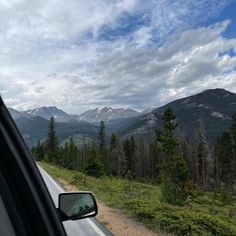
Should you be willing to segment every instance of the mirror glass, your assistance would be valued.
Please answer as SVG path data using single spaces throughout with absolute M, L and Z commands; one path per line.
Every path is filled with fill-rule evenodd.
M 73 220 L 90 217 L 95 216 L 97 213 L 97 205 L 95 199 L 92 194 L 93 193 L 83 192 L 80 192 L 76 193 L 63 193 L 59 195 L 59 209 L 63 216 L 62 218 L 65 220 Z

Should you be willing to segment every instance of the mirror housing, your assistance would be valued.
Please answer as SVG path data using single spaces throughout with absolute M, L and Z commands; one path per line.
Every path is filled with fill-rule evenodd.
M 59 198 L 58 211 L 61 221 L 74 220 L 82 219 L 90 217 L 93 217 L 97 215 L 98 211 L 96 200 L 92 193 L 90 192 L 70 192 L 68 193 L 63 193 L 59 194 Z

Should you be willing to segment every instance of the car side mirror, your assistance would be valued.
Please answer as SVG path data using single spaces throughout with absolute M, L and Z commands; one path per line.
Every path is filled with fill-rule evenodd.
M 59 194 L 59 199 L 58 210 L 61 221 L 74 220 L 82 219 L 96 216 L 98 211 L 97 204 L 95 198 L 91 192 L 71 192 L 69 193 L 63 193 Z

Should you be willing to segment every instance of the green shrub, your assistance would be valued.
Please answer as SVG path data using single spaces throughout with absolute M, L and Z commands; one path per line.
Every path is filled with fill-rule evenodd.
M 85 168 L 85 173 L 91 176 L 96 177 L 100 177 L 104 175 L 105 174 L 104 167 L 102 163 L 98 158 L 94 157 L 90 157 Z
M 235 206 L 231 205 L 227 205 L 222 201 L 220 193 L 215 194 L 213 193 L 204 192 L 201 190 L 194 191 L 187 199 L 185 206 L 181 206 L 173 205 L 161 202 L 161 195 L 160 186 L 157 186 L 149 184 L 140 183 L 109 176 L 103 176 L 99 178 L 88 176 L 80 172 L 56 167 L 43 162 L 43 167 L 51 174 L 56 177 L 62 177 L 68 182 L 75 185 L 80 189 L 93 191 L 99 199 L 110 205 L 125 210 L 128 214 L 137 218 L 147 226 L 156 231 L 154 232 L 164 231 L 178 235 L 205 236 L 209 235 L 224 236 L 236 236 L 236 213 Z M 231 198 L 235 201 L 235 197 Z
M 203 195 L 197 196 L 192 200 L 196 203 L 203 205 L 218 206 L 220 207 L 224 205 L 224 203 L 215 198 L 211 198 L 210 196 L 206 194 L 201 194 Z
M 126 203 L 126 206 L 129 207 L 136 216 L 137 217 L 144 221 L 152 220 L 160 230 L 164 230 L 168 232 L 173 233 L 177 235 L 214 235 L 231 236 L 236 235 L 236 226 L 233 225 L 224 220 L 207 214 L 194 212 L 190 212 L 189 209 L 177 207 L 165 204 L 151 204 L 148 202 L 137 200 L 133 200 Z

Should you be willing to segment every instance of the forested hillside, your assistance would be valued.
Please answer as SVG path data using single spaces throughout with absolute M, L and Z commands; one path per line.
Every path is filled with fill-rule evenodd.
M 155 130 L 155 142 L 149 143 L 143 139 L 131 138 L 123 140 L 114 132 L 110 139 L 110 145 L 106 145 L 106 128 L 104 122 L 101 122 L 98 134 L 99 143 L 77 148 L 72 138 L 62 146 L 58 145 L 55 122 L 52 117 L 49 123 L 47 140 L 33 148 L 32 152 L 36 160 L 43 161 L 58 166 L 59 169 L 45 163 L 45 168 L 56 177 L 62 177 L 71 183 L 81 188 L 87 188 L 93 191 L 107 203 L 125 210 L 152 229 L 157 232 L 161 229 L 179 235 L 236 235 L 236 229 L 234 223 L 236 215 L 235 203 L 236 185 L 236 114 L 233 115 L 229 127 L 229 132 L 224 132 L 219 136 L 215 145 L 210 144 L 201 130 L 199 130 L 200 137 L 199 141 L 187 139 L 174 133 L 178 125 L 176 114 L 171 108 L 166 108 L 162 116 L 163 127 Z
M 223 89 L 210 89 L 195 95 L 180 99 L 167 104 L 159 108 L 155 109 L 151 112 L 133 120 L 122 131 L 122 135 L 127 137 L 136 136 L 143 136 L 150 141 L 153 136 L 153 129 L 157 128 L 162 126 L 162 115 L 165 109 L 168 107 L 172 108 L 176 113 L 179 125 L 177 129 L 180 134 L 191 139 L 200 140 L 199 130 L 204 133 L 208 141 L 215 142 L 220 133 L 227 130 L 231 121 L 231 117 L 236 111 L 236 94 Z
M 57 127 L 53 117 L 50 121 L 48 136 L 46 140 L 37 144 L 33 149 L 34 156 L 39 160 L 47 160 L 56 164 L 72 169 L 80 170 L 92 175 L 101 176 L 105 174 L 136 179 L 144 179 L 152 181 L 161 182 L 163 177 L 163 173 L 167 173 L 172 168 L 180 168 L 172 171 L 180 172 L 184 170 L 185 180 L 192 188 L 196 185 L 210 190 L 218 188 L 222 185 L 228 190 L 235 191 L 234 181 L 236 177 L 236 158 L 235 154 L 236 126 L 236 116 L 233 115 L 227 131 L 223 132 L 217 139 L 217 143 L 213 144 L 208 141 L 205 134 L 204 129 L 199 128 L 198 133 L 198 140 L 190 139 L 181 135 L 176 131 L 179 125 L 177 116 L 171 108 L 167 108 L 164 112 L 162 118 L 163 127 L 153 130 L 155 138 L 153 142 L 149 142 L 141 137 L 134 137 L 123 139 L 116 133 L 112 133 L 111 137 L 107 140 L 105 123 L 101 121 L 100 128 L 97 133 L 98 143 L 93 142 L 89 144 L 85 144 L 78 148 L 73 138 L 65 142 L 63 146 L 59 145 L 58 138 L 56 132 L 60 133 L 62 128 L 67 128 L 61 126 Z M 170 176 L 166 179 L 173 178 L 178 178 L 175 176 Z M 50 153 L 54 153 L 53 158 Z M 52 147 L 50 142 L 53 143 Z

